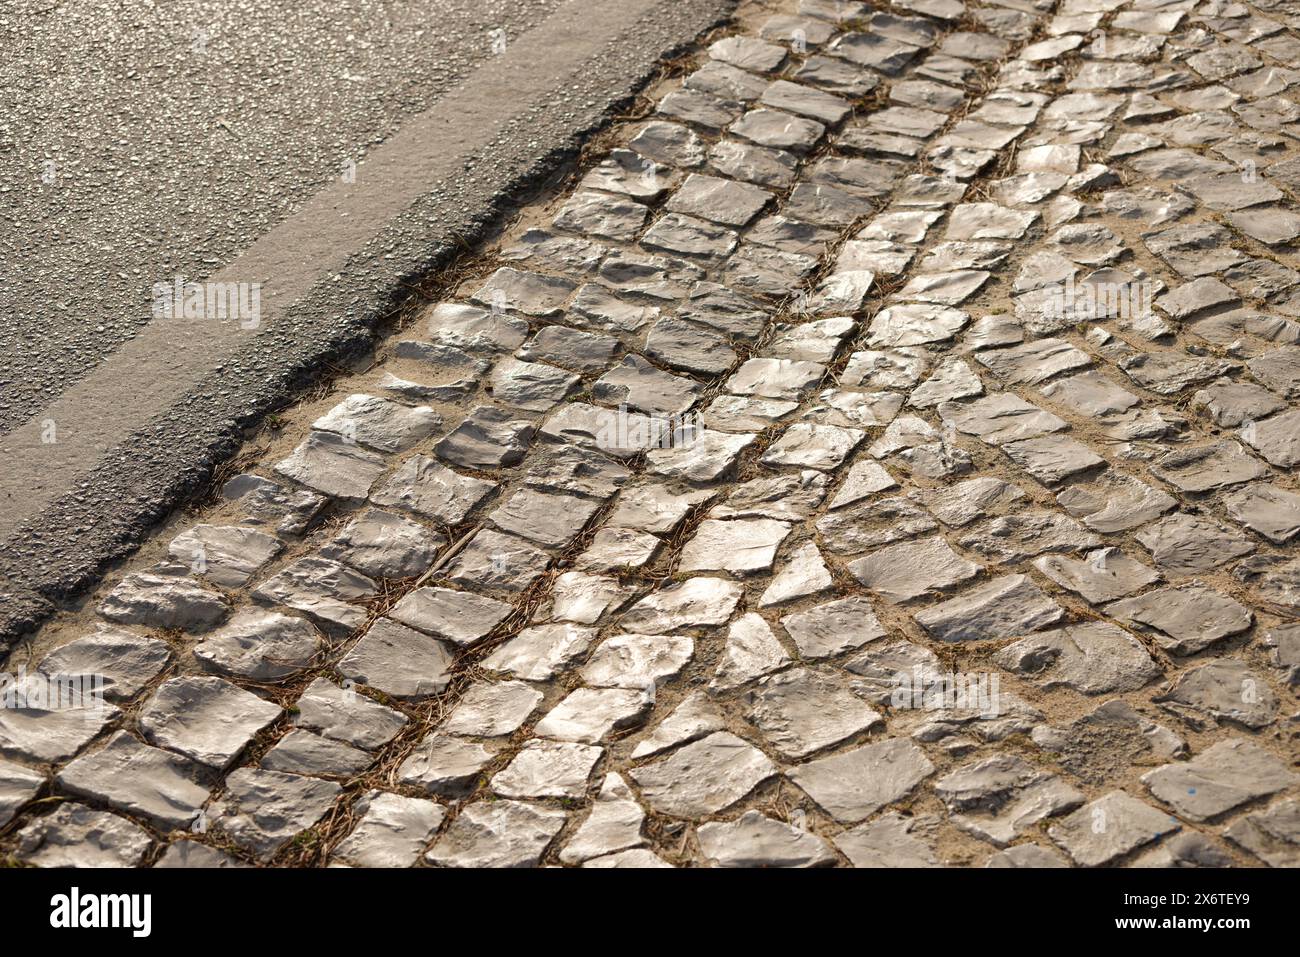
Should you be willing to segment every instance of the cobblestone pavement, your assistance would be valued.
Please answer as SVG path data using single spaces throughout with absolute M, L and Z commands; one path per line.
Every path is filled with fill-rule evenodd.
M 451 295 L 390 341 L 369 369 L 343 378 L 259 440 L 213 506 L 175 523 L 80 610 L 68 610 L 10 659 L 20 688 L 51 693 L 43 676 L 104 675 L 104 708 L 0 708 L 0 850 L 32 864 L 585 865 L 1295 866 L 1300 863 L 1295 686 L 1300 658 L 1300 406 L 1300 274 L 1294 268 L 1300 182 L 1300 17 L 1289 3 L 909 0 L 883 5 L 805 0 L 748 6 L 626 125 L 571 190 L 524 217 Z

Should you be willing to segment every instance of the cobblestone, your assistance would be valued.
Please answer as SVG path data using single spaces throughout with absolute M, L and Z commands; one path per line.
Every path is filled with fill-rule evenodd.
M 288 414 L 284 432 L 196 516 L 177 516 L 88 602 L 33 638 L 37 675 L 103 674 L 104 708 L 66 710 L 36 700 L 0 713 L 0 851 L 37 865 L 299 863 L 363 866 L 1297 866 L 1300 830 L 1290 733 L 1299 671 L 1300 400 L 1300 156 L 1293 16 L 1218 1 L 896 2 L 889 13 L 852 2 L 772 3 L 689 55 L 645 118 L 615 125 L 574 185 L 539 201 L 363 370 Z M 201 818 L 216 836 L 163 834 Z

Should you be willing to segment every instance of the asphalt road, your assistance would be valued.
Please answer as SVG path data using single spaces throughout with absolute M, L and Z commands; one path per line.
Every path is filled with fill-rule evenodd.
M 407 280 L 432 268 L 501 213 L 506 194 L 554 169 L 649 75 L 656 60 L 711 26 L 730 10 L 730 0 L 451 0 L 237 3 L 188 1 L 155 6 L 18 0 L 0 14 L 0 304 L 0 644 L 31 626 L 125 551 L 236 446 L 240 429 L 290 392 L 316 363 L 366 342 L 369 329 Z M 255 285 L 261 294 L 258 323 L 214 323 L 199 333 L 153 314 L 154 286 L 177 278 Z

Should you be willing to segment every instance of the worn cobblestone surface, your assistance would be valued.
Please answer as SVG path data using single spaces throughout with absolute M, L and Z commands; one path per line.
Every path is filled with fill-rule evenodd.
M 92 713 L 0 709 L 0 851 L 27 864 L 442 866 L 1295 866 L 1300 863 L 1295 689 L 1300 666 L 1300 261 L 1300 16 L 1289 4 L 1140 0 L 908 0 L 890 5 L 804 0 L 749 4 L 625 125 L 572 188 L 527 213 L 455 291 L 388 343 L 374 364 L 303 404 L 215 505 L 170 527 L 81 609 L 71 609 L 11 656 L 9 671 L 105 674 L 110 706 Z M 895 687 L 953 672 L 997 678 L 997 709 L 909 707 Z M 686 413 L 663 442 L 664 419 Z

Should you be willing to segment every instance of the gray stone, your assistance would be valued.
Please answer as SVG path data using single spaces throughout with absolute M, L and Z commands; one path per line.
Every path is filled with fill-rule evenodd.
M 584 680 L 591 686 L 637 689 L 650 689 L 675 677 L 690 661 L 694 651 L 694 645 L 691 637 L 659 634 L 619 634 L 606 640 L 596 648 L 581 673 Z
M 1225 836 L 1273 867 L 1295 867 L 1300 865 L 1300 802 L 1293 799 L 1284 799 L 1276 802 L 1266 810 L 1245 815 L 1224 831 Z
M 34 819 L 16 834 L 16 856 L 26 863 L 45 868 L 123 868 L 137 866 L 152 842 L 147 832 L 121 817 L 73 803 L 63 803 L 47 816 Z
M 590 814 L 574 833 L 559 854 L 560 861 L 567 864 L 575 864 L 639 847 L 647 843 L 640 833 L 645 814 L 628 786 L 618 774 L 607 774 Z
M 749 223 L 773 196 L 767 191 L 755 186 L 696 173 L 692 173 L 665 205 L 668 210 L 731 226 L 743 226 Z M 739 135 L 743 135 L 738 124 L 732 130 Z M 781 145 L 772 143 L 760 143 L 761 145 Z
M 402 763 L 396 773 L 400 783 L 446 797 L 459 797 L 472 791 L 480 781 L 481 772 L 493 759 L 494 755 L 478 743 L 440 733 L 434 733 L 425 738 Z
M 535 727 L 535 733 L 541 737 L 588 744 L 596 744 L 612 731 L 622 730 L 642 724 L 651 710 L 653 702 L 644 690 L 624 688 L 579 688 L 571 693 L 548 713 Z
M 1001 378 L 1013 384 L 1039 384 L 1060 373 L 1082 368 L 1092 364 L 1092 357 L 1062 339 L 1046 338 L 1007 348 L 982 351 L 976 354 L 976 359 Z
M 1300 684 L 1300 624 L 1284 624 L 1270 630 L 1263 638 L 1263 643 L 1271 649 L 1270 658 L 1273 665 L 1283 670 L 1285 680 L 1292 685 Z
M 277 483 L 257 475 L 248 473 L 232 478 L 222 486 L 222 498 L 226 501 L 238 502 L 248 524 L 274 524 L 281 535 L 300 535 L 324 506 L 327 500 L 322 496 L 306 490 L 289 490 Z
M 389 619 L 380 617 L 374 623 L 337 666 L 338 672 L 346 678 L 397 698 L 405 699 L 425 697 L 443 692 L 450 682 L 453 651 L 445 644 Z
M 1196 832 L 1186 832 L 1171 836 L 1156 847 L 1138 856 L 1130 866 L 1137 868 L 1173 868 L 1204 867 L 1221 868 L 1233 866 L 1234 860 L 1216 843 Z
M 178 536 L 169 544 L 169 554 L 178 561 L 187 564 L 194 575 L 206 578 L 223 588 L 239 588 L 246 584 L 261 566 L 278 554 L 282 547 L 276 539 L 254 529 L 235 526 L 219 526 L 199 524 Z
M 1001 755 L 967 764 L 935 782 L 935 792 L 948 808 L 953 824 L 963 830 L 1003 847 L 1047 818 L 1072 810 L 1083 803 L 1084 795 L 1055 775 L 1045 772 L 1019 756 Z
M 320 551 L 321 556 L 342 562 L 373 578 L 397 579 L 414 577 L 424 573 L 432 564 L 438 548 L 445 543 L 445 539 L 421 525 L 390 513 L 376 509 L 365 509 L 358 515 Z
M 523 539 L 484 528 L 477 532 L 467 545 L 460 550 L 442 575 L 448 583 L 475 590 L 497 590 L 514 596 L 524 591 L 545 574 L 551 556 Z
M 992 518 L 973 527 L 958 542 L 963 548 L 995 560 L 1001 564 L 1016 563 L 1046 552 L 1073 552 L 1101 545 L 1101 540 L 1070 519 L 1051 511 L 1036 510 Z
M 733 622 L 728 631 L 726 644 L 720 656 L 714 677 L 709 686 L 711 691 L 733 690 L 751 681 L 789 665 L 792 661 L 764 619 L 751 611 Z
M 262 769 L 239 768 L 228 776 L 224 795 L 213 807 L 213 820 L 230 839 L 265 862 L 299 833 L 315 824 L 327 813 L 342 790 L 337 783 Z
M 653 162 L 687 168 L 701 165 L 705 156 L 705 146 L 692 131 L 681 125 L 660 121 L 653 121 L 643 125 L 629 143 L 632 149 Z
M 1002 450 L 1012 462 L 1036 479 L 1046 485 L 1056 485 L 1071 477 L 1106 464 L 1104 459 L 1094 453 L 1084 444 L 1064 436 L 1054 435 L 1009 442 L 1002 446 Z
M 1242 561 L 1233 571 L 1233 577 L 1239 582 L 1252 588 L 1254 601 L 1270 612 L 1292 618 L 1300 608 L 1300 561 L 1292 560 L 1289 556 L 1259 555 Z
M 93 687 L 88 695 L 75 686 L 69 688 L 48 682 L 43 675 L 32 675 L 5 684 L 4 707 L 0 707 L 0 754 L 43 763 L 52 763 L 66 760 L 99 735 L 102 730 L 121 715 L 121 711 L 94 696 Z M 55 691 L 61 700 L 52 703 L 47 696 Z
M 651 635 L 658 635 L 681 628 L 698 628 L 721 624 L 730 617 L 745 590 L 737 583 L 709 577 L 695 577 L 651 593 L 633 606 L 621 620 L 623 627 Z
M 797 153 L 807 153 L 825 133 L 824 125 L 814 120 L 796 116 L 776 110 L 760 108 L 749 111 L 730 127 L 730 132 L 734 135 L 766 147 L 787 150 Z
M 1056 500 L 1070 515 L 1081 519 L 1089 528 L 1105 533 L 1125 531 L 1156 518 L 1179 504 L 1173 497 L 1148 485 L 1128 474 L 1107 470 L 1089 482 L 1071 486 L 1057 495 Z
M 1250 481 L 1266 474 L 1267 470 L 1260 462 L 1248 455 L 1237 442 L 1222 441 L 1210 445 L 1169 451 L 1157 458 L 1150 467 L 1153 474 L 1184 492 L 1204 492 L 1228 487 Z
M 896 488 L 897 483 L 887 470 L 877 463 L 869 460 L 861 460 L 851 465 L 830 505 L 832 510 L 852 504 L 878 492 Z
M 732 36 L 714 42 L 708 49 L 709 57 L 742 69 L 759 73 L 774 72 L 786 60 L 786 50 L 781 46 L 751 37 L 741 36 Z
M 831 657 L 855 649 L 885 636 L 886 631 L 876 617 L 870 602 L 860 597 L 851 597 L 821 604 L 802 612 L 786 616 L 779 621 L 794 642 L 803 658 L 812 659 Z
M 790 531 L 791 526 L 786 523 L 763 518 L 754 519 L 708 520 L 701 523 L 694 536 L 682 550 L 680 568 L 681 572 L 720 571 L 740 575 L 770 572 L 776 552 Z
M 249 607 L 238 611 L 228 623 L 210 634 L 194 648 L 194 656 L 206 670 L 225 675 L 263 682 L 282 680 L 311 666 L 322 649 L 322 642 L 316 630 L 305 620 Z
M 804 393 L 818 384 L 825 372 L 825 367 L 819 363 L 801 360 L 766 358 L 754 358 L 746 361 L 727 381 L 726 388 L 730 393 L 777 399 L 799 399 Z
M 754 434 L 727 434 L 708 431 L 699 434 L 684 445 L 671 448 L 653 448 L 647 455 L 647 469 L 650 474 L 669 479 L 677 479 L 694 483 L 704 483 L 718 481 L 733 472 L 739 456 L 757 440 Z
M 1157 567 L 1163 572 L 1184 575 L 1208 572 L 1237 558 L 1255 552 L 1255 545 L 1248 539 L 1219 522 L 1182 513 L 1176 513 L 1146 527 L 1135 538 L 1151 552 Z
M 209 767 L 223 769 L 229 766 L 255 736 L 280 717 L 280 706 L 264 700 L 220 678 L 212 677 L 176 677 L 163 682 L 140 714 L 139 723 L 142 731 L 152 743 L 177 751 Z
M 518 347 L 527 336 L 528 326 L 524 320 L 500 311 L 491 311 L 467 304 L 444 302 L 436 305 L 427 313 L 426 328 L 434 341 L 472 352 L 508 352 Z M 590 251 L 580 250 L 576 241 L 561 239 L 540 231 L 531 230 L 521 238 L 519 246 L 503 254 L 503 258 L 519 261 L 532 257 L 563 252 L 568 255 L 590 256 Z
M 889 738 L 878 742 L 804 763 L 790 770 L 787 775 L 831 816 L 843 823 L 858 823 L 882 807 L 902 799 L 935 770 L 934 766 L 914 743 L 900 738 Z
M 476 470 L 490 470 L 516 464 L 521 460 L 536 428 L 530 420 L 513 418 L 508 411 L 488 406 L 478 406 L 456 428 L 436 444 L 435 451 L 440 458 L 450 464 Z
M 1244 441 L 1258 451 L 1270 463 L 1281 468 L 1291 468 L 1300 463 L 1300 409 L 1293 409 L 1259 422 L 1248 423 L 1242 430 L 1241 435 Z
M 592 396 L 602 402 L 624 405 L 654 415 L 669 416 L 683 413 L 695 402 L 701 387 L 692 380 L 659 370 L 638 355 L 627 355 L 620 364 L 597 380 L 592 387 Z
M 823 593 L 833 586 L 831 575 L 815 543 L 807 542 L 793 553 L 784 568 L 775 575 L 759 599 L 759 607 L 771 607 Z
M 159 629 L 177 629 L 185 631 L 203 631 L 220 621 L 228 611 L 226 600 L 220 595 L 184 578 L 144 573 L 135 573 L 124 577 L 99 606 L 98 613 L 108 620 L 122 624 L 136 624 Z
M 563 798 L 576 799 L 585 796 L 592 770 L 603 754 L 603 748 L 574 743 L 533 739 L 528 742 L 502 771 L 492 777 L 491 786 L 496 793 L 509 798 Z
M 826 476 L 812 469 L 803 469 L 797 473 L 788 473 L 754 479 L 734 487 L 724 502 L 712 508 L 708 513 L 710 519 L 737 519 L 764 518 L 787 522 L 803 521 L 812 515 L 825 497 L 827 482 Z
M 1166 815 L 1122 791 L 1114 790 L 1087 804 L 1048 829 L 1049 836 L 1067 851 L 1076 863 L 1086 866 L 1104 865 L 1164 835 L 1178 830 L 1180 826 Z
M 938 525 L 929 514 L 909 499 L 901 497 L 888 498 L 863 501 L 835 511 L 818 520 L 816 527 L 821 536 L 823 546 L 833 552 L 845 554 L 861 553 L 903 538 L 935 530 Z
M 374 760 L 374 755 L 350 745 L 296 728 L 283 737 L 263 758 L 259 765 L 264 769 L 302 775 L 349 778 L 367 768 Z
M 590 546 L 576 559 L 575 566 L 579 571 L 613 573 L 641 567 L 649 563 L 653 554 L 663 542 L 654 535 L 618 528 L 605 528 L 598 531 L 592 539 Z
M 574 392 L 580 384 L 580 376 L 562 369 L 544 363 L 526 362 L 510 358 L 498 364 L 492 375 L 491 386 L 494 398 L 509 405 L 528 411 L 545 412 Z
M 357 692 L 350 687 L 341 688 L 325 678 L 317 678 L 305 690 L 299 699 L 294 724 L 298 727 L 316 731 L 326 737 L 368 750 L 375 750 L 390 741 L 408 722 L 404 715 Z
M 514 733 L 529 719 L 543 699 L 543 694 L 531 685 L 518 681 L 482 682 L 472 685 L 464 694 L 439 729 L 442 734 L 469 735 L 479 737 L 499 737 Z
M 722 867 L 809 867 L 832 866 L 836 859 L 824 841 L 812 833 L 768 817 L 755 810 L 749 810 L 738 819 L 728 822 L 711 822 L 698 827 L 697 834 L 704 857 Z
M 955 553 L 940 535 L 887 546 L 851 563 L 847 568 L 867 589 L 894 602 L 903 602 L 934 591 L 944 590 L 968 580 L 977 574 L 981 567 Z
M 932 816 L 917 818 L 890 812 L 873 821 L 843 832 L 834 839 L 835 846 L 847 856 L 854 867 L 865 868 L 914 868 L 939 866 L 928 833 L 933 831 L 938 820 Z M 917 834 L 928 835 L 924 839 Z
M 1037 844 L 1030 843 L 1010 847 L 989 857 L 983 866 L 990 868 L 1063 868 L 1070 866 L 1060 854 Z
M 171 657 L 170 645 L 158 639 L 141 636 L 125 630 L 101 625 L 95 632 L 62 645 L 45 656 L 36 669 L 43 674 L 52 677 L 94 676 L 95 683 L 102 683 L 102 693 L 108 701 L 122 701 L 132 698 L 162 671 Z
M 346 499 L 363 499 L 386 467 L 382 457 L 333 432 L 314 432 L 287 457 L 274 466 L 276 472 L 328 496 Z
M 896 705 L 895 693 L 901 686 L 901 676 L 911 682 L 915 677 L 927 685 L 942 677 L 939 660 L 933 652 L 909 641 L 897 640 L 873 644 L 852 656 L 844 665 L 847 670 L 860 678 L 854 685 L 855 693 L 878 705 Z
M 877 347 L 903 347 L 950 341 L 969 321 L 969 315 L 958 310 L 935 304 L 911 304 L 907 305 L 893 305 L 877 313 L 870 323 L 868 344 Z
M 185 829 L 190 827 L 208 798 L 212 782 L 201 766 L 180 756 L 143 744 L 127 732 L 119 731 L 97 752 L 82 755 L 64 767 L 54 779 L 61 788 L 76 796 L 104 803 L 117 810 L 148 819 L 164 829 Z
M 426 438 L 440 425 L 441 419 L 428 407 L 411 407 L 363 394 L 352 394 L 311 425 L 314 432 L 339 434 L 346 442 L 357 443 L 380 452 L 390 453 L 404 450 Z
M 1166 708 L 1201 730 L 1213 730 L 1215 722 L 1231 721 L 1253 729 L 1262 729 L 1273 721 L 1278 707 L 1278 700 L 1265 679 L 1239 660 L 1221 658 L 1210 660 L 1180 675 L 1172 688 L 1159 699 Z
M 849 683 L 832 672 L 796 668 L 760 679 L 745 696 L 746 716 L 783 757 L 795 759 L 805 757 L 876 726 L 883 726 L 883 719 L 851 691 Z
M 631 473 L 622 463 L 594 448 L 560 443 L 542 446 L 530 456 L 523 477 L 525 484 L 550 491 L 584 496 L 605 500 L 610 498 L 630 480 Z
M 661 315 L 661 307 L 631 301 L 620 296 L 613 290 L 599 283 L 588 283 L 579 288 L 569 311 L 569 320 L 576 325 L 585 326 L 611 334 L 638 332 Z M 501 398 L 503 388 L 515 393 L 516 397 L 510 400 L 524 407 L 535 407 L 542 412 L 571 392 L 572 375 L 543 365 L 502 363 L 497 370 L 500 375 L 494 381 L 494 394 Z M 521 404 L 527 399 L 528 406 Z
M 556 623 L 540 625 L 525 629 L 497 649 L 481 662 L 484 668 L 529 681 L 544 681 L 555 677 L 558 673 L 571 667 L 586 653 L 596 634 L 596 629 Z
M 1041 437 L 1066 428 L 1065 421 L 1011 393 L 996 393 L 969 403 L 944 402 L 938 409 L 941 418 L 962 433 L 976 435 L 989 444 L 999 445 L 1006 442 Z
M 437 462 L 422 455 L 416 455 L 407 460 L 381 489 L 373 495 L 371 500 L 378 505 L 404 507 L 448 526 L 455 526 L 495 488 L 495 483 L 459 474 Z
M 1125 412 L 1140 402 L 1137 396 L 1121 388 L 1109 378 L 1097 371 L 1091 371 L 1070 377 L 1056 380 L 1042 387 L 1041 393 L 1080 415 L 1088 417 L 1103 417 Z
M 201 868 L 205 869 L 226 868 L 244 868 L 248 866 L 227 853 L 194 840 L 177 840 L 170 845 L 154 865 L 155 868 Z
M 1194 821 L 1205 821 L 1247 802 L 1275 793 L 1293 785 L 1300 779 L 1288 770 L 1284 761 L 1250 741 L 1232 738 L 1217 742 L 1189 761 L 1166 765 L 1141 776 L 1153 795 L 1179 814 Z
M 1144 647 L 1128 633 L 1108 622 L 1087 622 L 1043 632 L 1022 639 L 997 652 L 993 659 L 999 666 L 1016 673 L 1032 677 L 1048 690 L 1063 685 L 1085 694 L 1096 694 L 1139 689 L 1162 674 Z
M 507 267 L 503 267 L 496 270 L 472 296 L 475 301 L 498 312 L 507 309 L 538 317 L 558 316 L 576 285 L 570 280 Z M 589 201 L 593 204 L 591 216 L 610 206 L 645 208 L 607 195 L 587 192 L 576 194 L 570 205 L 581 211 L 585 211 L 584 202 Z M 563 218 L 563 212 L 556 222 Z M 635 214 L 630 209 L 627 214 Z
M 487 635 L 511 613 L 512 607 L 504 602 L 462 591 L 430 586 L 426 586 L 409 593 L 392 608 L 389 617 L 435 637 L 460 645 L 473 644 Z
M 363 602 L 373 598 L 379 588 L 373 580 L 334 561 L 313 556 L 301 559 L 266 581 L 253 592 L 253 599 L 266 604 L 278 604 L 305 613 L 323 630 L 333 637 L 341 637 L 361 626 L 367 619 L 367 610 Z
M 46 780 L 44 775 L 28 769 L 16 763 L 0 760 L 0 827 L 8 824 L 22 806 L 35 796 L 44 785 Z
M 367 867 L 410 867 L 418 861 L 424 848 L 446 816 L 446 809 L 431 801 L 372 790 L 357 802 L 354 809 L 362 815 L 355 828 L 333 851 L 332 856 L 354 866 Z
M 762 752 L 729 732 L 719 731 L 683 747 L 667 757 L 629 772 L 640 788 L 642 798 L 655 810 L 674 817 L 693 818 L 716 813 L 734 804 L 760 784 L 778 773 L 778 769 Z
M 956 597 L 917 613 L 914 618 L 931 636 L 941 641 L 975 641 L 1011 637 L 1039 630 L 1060 620 L 1065 612 L 1025 575 L 1006 575 L 969 589 Z
M 1091 551 L 1080 560 L 1054 555 L 1043 556 L 1034 561 L 1035 568 L 1058 585 L 1079 594 L 1092 605 L 1125 597 L 1158 580 L 1159 574 L 1116 548 L 1111 547 Z
M 596 374 L 605 370 L 621 349 L 619 340 L 614 337 L 558 325 L 546 325 L 516 353 L 520 359 L 535 362 L 548 363 L 585 375 Z
M 1106 612 L 1128 624 L 1152 629 L 1154 640 L 1170 654 L 1187 655 L 1203 650 L 1218 640 L 1245 630 L 1251 626 L 1253 617 L 1250 611 L 1235 601 L 1196 581 L 1185 584 L 1157 589 L 1136 597 L 1115 602 L 1107 607 Z
M 532 867 L 538 865 L 547 848 L 563 827 L 567 816 L 562 811 L 538 807 L 516 801 L 502 800 L 471 804 L 460 812 L 426 856 L 428 862 L 437 866 L 471 868 L 494 867 Z
M 953 485 L 924 490 L 918 493 L 918 497 L 928 510 L 943 523 L 951 527 L 964 527 L 982 516 L 1004 512 L 1024 499 L 1026 494 L 1018 487 L 999 479 L 986 476 L 957 483 Z
M 1218 272 L 1243 262 L 1246 258 L 1231 245 L 1231 235 L 1223 227 L 1210 223 L 1176 226 L 1142 237 L 1148 248 L 1176 271 L 1189 279 Z
M 502 530 L 548 547 L 563 547 L 573 540 L 600 507 L 598 502 L 570 495 L 552 494 L 529 487 L 517 491 L 497 507 L 490 515 L 491 522 Z
M 703 691 L 692 692 L 633 749 L 632 758 L 636 760 L 655 755 L 706 736 L 716 731 L 724 730 L 725 726 L 721 715 Z
M 1213 380 L 1232 370 L 1233 364 L 1227 361 L 1193 356 L 1181 356 L 1170 353 L 1138 353 L 1120 361 L 1119 366 L 1137 385 L 1162 395 L 1174 395 L 1192 386 Z

